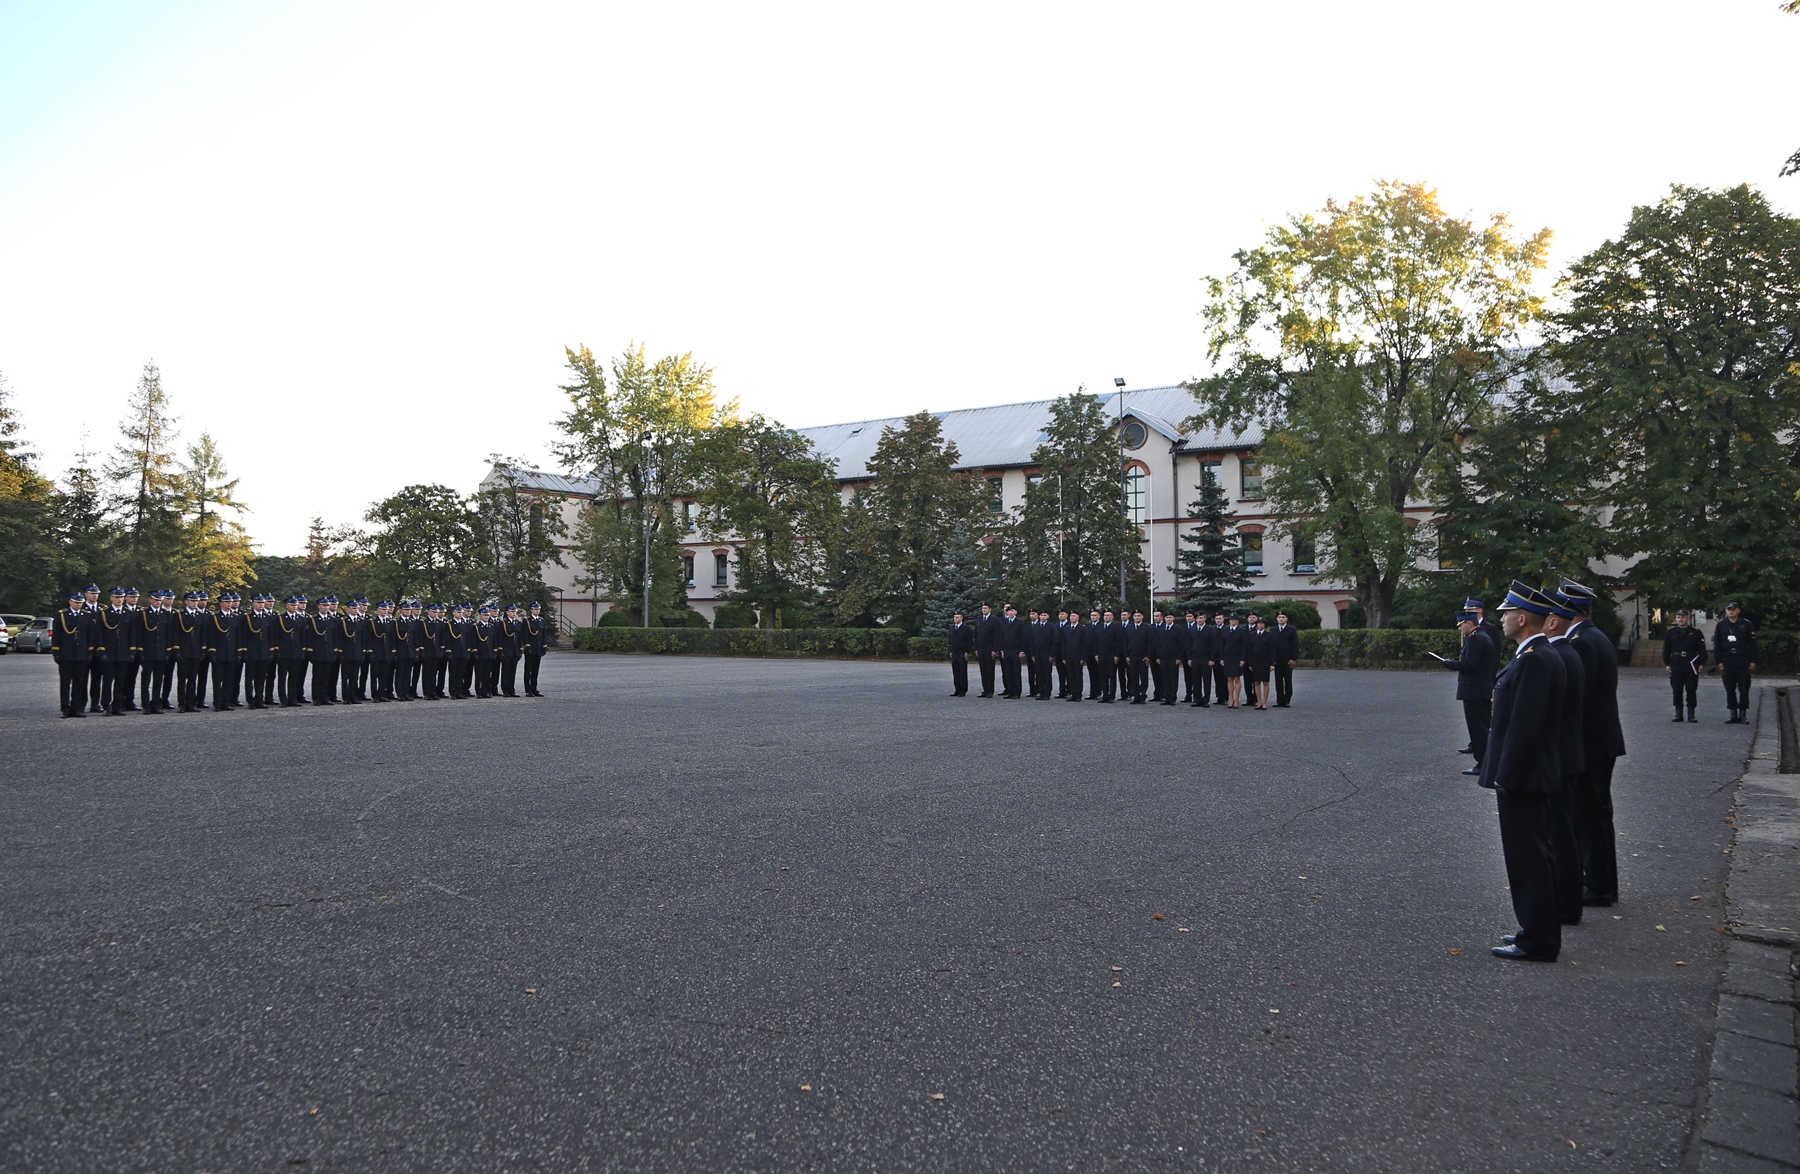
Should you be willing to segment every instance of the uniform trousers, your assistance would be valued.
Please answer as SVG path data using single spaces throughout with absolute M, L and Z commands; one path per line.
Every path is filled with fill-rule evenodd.
M 1591 896 L 1604 900 L 1617 899 L 1618 881 L 1612 783 L 1616 759 L 1609 758 L 1598 762 L 1589 762 L 1580 777 L 1580 786 L 1576 792 L 1575 821 L 1585 885 Z
M 1022 662 L 1019 654 L 1009 653 L 1001 653 L 1001 661 L 1003 695 L 1010 698 L 1019 698 L 1021 691 Z
M 1462 702 L 1469 742 L 1477 767 L 1483 762 L 1488 741 L 1492 712 L 1492 697 L 1475 700 L 1466 700 Z
M 992 696 L 995 691 L 995 660 L 996 654 L 992 652 L 978 652 L 977 656 L 982 696 Z
M 450 662 L 449 676 L 450 694 L 455 700 L 470 697 L 473 666 L 473 660 L 465 656 Z
M 953 685 L 953 696 L 965 696 L 968 689 L 968 667 L 966 654 L 960 652 L 951 654 L 950 663 Z M 528 692 L 535 692 L 535 667 L 528 657 L 526 686 Z
M 1133 701 L 1140 701 L 1145 698 L 1149 684 L 1150 661 L 1147 657 L 1131 658 L 1129 666 L 1130 691 Z
M 245 660 L 243 667 L 244 675 L 243 682 L 245 698 L 251 708 L 261 708 L 267 706 L 269 694 L 268 682 L 273 660 L 259 660 Z
M 1040 657 L 1027 655 L 1024 662 L 1026 677 L 1026 691 L 1033 699 L 1038 697 L 1042 688 L 1042 680 L 1046 666 L 1044 660 Z
M 111 690 L 111 704 L 109 711 L 123 711 L 134 708 L 135 684 L 137 665 L 134 658 L 129 658 L 113 665 L 113 680 Z
M 1670 678 L 1675 708 L 1680 709 L 1683 703 L 1684 693 L 1687 707 L 1690 711 L 1696 707 L 1699 676 L 1693 669 L 1690 663 L 1684 661 L 1671 666 Z
M 87 667 L 89 676 L 88 687 L 88 709 L 93 712 L 104 712 L 110 705 L 112 682 L 109 663 L 100 657 L 90 658 Z
M 280 674 L 280 662 L 277 656 L 271 655 L 268 660 L 259 662 L 263 677 L 261 692 L 262 704 L 272 706 L 278 702 L 278 685 Z
M 539 673 L 543 654 L 529 651 L 524 654 L 524 690 L 529 695 L 537 695 L 539 691 Z M 967 693 L 967 660 L 964 654 L 963 661 L 962 692 Z
M 159 711 L 168 710 L 178 668 L 177 657 L 172 653 L 155 663 L 155 682 L 153 694 Z
M 1550 817 L 1553 795 L 1497 790 L 1498 813 L 1504 859 L 1514 911 L 1519 924 L 1514 943 L 1529 955 L 1553 958 L 1560 952 L 1561 921 L 1557 907 L 1555 881 L 1550 848 Z
M 505 696 L 514 697 L 518 696 L 516 685 L 520 656 L 506 656 L 498 659 L 500 692 Z
M 307 665 L 306 659 L 295 657 L 282 657 L 279 662 L 279 704 L 290 707 L 306 701 L 304 688 Z
M 1031 663 L 1035 672 L 1036 684 L 1032 696 L 1046 699 L 1050 698 L 1053 681 L 1053 674 L 1051 662 L 1047 657 L 1033 657 Z
M 1133 680 L 1133 660 L 1127 656 L 1120 656 L 1117 662 L 1115 675 L 1117 682 L 1118 696 L 1130 701 L 1134 695 Z
M 1733 710 L 1748 709 L 1751 674 L 1748 664 L 1733 664 L 1727 663 L 1722 665 L 1722 673 L 1727 699 L 1728 708 Z
M 337 661 L 330 659 L 315 659 L 312 663 L 312 697 L 314 705 L 321 706 L 334 703 L 337 699 Z
M 139 691 L 141 708 L 147 713 L 157 712 L 161 698 L 158 691 L 166 661 L 145 660 L 141 666 Z
M 215 661 L 212 666 L 213 682 L 213 706 L 215 710 L 237 707 L 238 703 L 240 680 L 243 669 L 242 663 L 237 661 Z
M 1202 669 L 1195 660 L 1185 659 L 1180 662 L 1180 667 L 1183 677 L 1183 701 L 1190 702 L 1195 700 Z
M 1275 703 L 1284 706 L 1290 704 L 1293 694 L 1293 668 L 1285 661 L 1280 661 L 1273 666 Z
M 204 705 L 209 662 L 203 657 L 184 656 L 180 658 L 178 669 L 178 697 L 180 709 L 185 712 L 194 710 Z
M 1211 689 L 1213 673 L 1212 667 L 1207 661 L 1193 661 L 1195 681 L 1193 691 L 1195 705 L 1208 706 L 1211 702 Z
M 1054 664 L 1057 682 L 1057 697 L 1067 697 L 1068 691 L 1069 671 L 1064 659 L 1060 657 L 1055 657 Z
M 1575 825 L 1576 796 L 1581 787 L 1581 775 L 1577 773 L 1563 777 L 1558 794 L 1551 796 L 1549 807 L 1549 840 L 1555 887 L 1555 898 L 1559 921 L 1566 926 L 1579 923 L 1582 913 L 1581 853 Z
M 370 694 L 373 700 L 380 702 L 392 700 L 394 696 L 394 663 L 390 660 L 379 660 L 366 663 L 365 670 L 368 675 Z
M 1067 690 L 1064 695 L 1067 700 L 1078 701 L 1083 700 L 1083 687 L 1082 683 L 1083 663 L 1082 659 L 1072 659 L 1067 662 Z
M 72 662 L 67 661 L 58 663 L 59 689 L 59 705 L 62 713 L 79 713 L 85 706 L 89 676 L 89 665 L 87 661 Z
M 1228 680 L 1230 675 L 1227 666 L 1223 660 L 1213 663 L 1212 672 L 1215 689 L 1214 694 L 1215 699 L 1221 702 L 1227 701 L 1229 694 Z
M 1105 689 L 1103 678 L 1108 675 L 1109 665 L 1103 671 L 1102 658 L 1096 654 L 1087 659 L 1086 665 L 1088 673 L 1089 691 L 1089 699 L 1097 699 L 1103 696 Z

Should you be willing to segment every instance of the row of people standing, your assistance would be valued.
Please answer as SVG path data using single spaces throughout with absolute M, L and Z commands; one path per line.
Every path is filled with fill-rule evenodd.
M 1503 636 L 1518 643 L 1517 653 L 1496 675 L 1499 643 L 1488 631 L 1480 600 L 1470 599 L 1457 619 L 1465 639 L 1458 659 L 1444 663 L 1457 671 L 1476 766 L 1464 772 L 1496 792 L 1503 857 L 1518 927 L 1492 953 L 1510 959 L 1553 962 L 1560 953 L 1563 927 L 1581 924 L 1584 907 L 1609 907 L 1619 899 L 1619 887 L 1612 782 L 1616 760 L 1626 754 L 1617 702 L 1618 652 L 1608 635 L 1590 620 L 1597 593 L 1566 577 L 1556 590 L 1542 590 L 1514 581 L 1502 606 Z
M 246 611 L 237 592 L 222 593 L 214 610 L 205 592 L 188 592 L 177 609 L 174 591 L 152 590 L 144 607 L 135 588 L 114 588 L 108 606 L 100 606 L 97 585 L 72 593 L 52 623 L 52 652 L 59 668 L 59 702 L 62 715 L 191 712 L 206 708 L 209 680 L 214 711 L 328 704 L 517 696 L 518 670 L 523 664 L 525 696 L 538 696 L 539 667 L 550 637 L 538 603 L 525 616 L 517 606 L 423 604 L 417 601 L 319 600 L 309 613 L 305 596 L 291 596 L 278 605 L 270 594 L 254 594 Z
M 948 631 L 954 697 L 967 696 L 969 659 L 973 655 L 979 668 L 982 697 L 1053 699 L 1080 701 L 1085 699 L 1111 703 L 1211 706 L 1269 708 L 1272 681 L 1275 708 L 1291 705 L 1293 673 L 1299 654 L 1299 637 L 1285 613 L 1277 613 L 1274 625 L 1251 611 L 1246 618 L 1221 612 L 1208 619 L 1199 611 L 1154 610 L 1148 620 L 1142 610 L 1123 616 L 1109 609 L 1092 608 L 1085 623 L 1080 610 L 1032 611 L 1022 620 L 1015 605 L 1006 602 L 998 615 L 991 604 L 983 603 L 978 617 L 956 613 Z

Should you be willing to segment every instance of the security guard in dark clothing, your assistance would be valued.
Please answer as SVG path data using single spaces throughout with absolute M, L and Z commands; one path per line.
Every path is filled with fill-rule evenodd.
M 56 614 L 51 625 L 51 652 L 58 667 L 60 708 L 63 718 L 80 718 L 87 697 L 94 618 L 87 612 L 84 592 L 74 591 L 69 594 L 67 606 Z
M 1087 626 L 1083 624 L 1079 610 L 1071 609 L 1068 614 L 1068 624 L 1062 631 L 1060 646 L 1061 663 L 1066 676 L 1066 690 L 1062 698 L 1068 701 L 1079 702 L 1083 700 L 1083 674 L 1089 658 L 1090 632 Z
M 1685 608 L 1676 611 L 1676 624 L 1665 632 L 1662 659 L 1672 687 L 1675 713 L 1672 721 L 1696 723 L 1697 685 L 1707 662 L 1706 638 L 1691 624 L 1691 612 Z M 1683 712 L 1684 694 L 1686 703 L 1685 718 Z
M 1759 654 L 1754 626 L 1741 615 L 1740 604 L 1733 602 L 1727 605 L 1725 618 L 1716 624 L 1713 636 L 1713 652 L 1723 677 L 1730 715 L 1727 724 L 1746 724 L 1751 676 L 1756 668 Z
M 1479 777 L 1488 738 L 1492 709 L 1492 694 L 1499 665 L 1497 651 L 1481 625 L 1479 615 L 1464 610 L 1457 615 L 1458 630 L 1463 634 L 1463 643 L 1458 658 L 1442 660 L 1443 666 L 1459 673 L 1455 698 L 1462 703 L 1470 746 L 1474 748 L 1475 764 L 1461 773 Z

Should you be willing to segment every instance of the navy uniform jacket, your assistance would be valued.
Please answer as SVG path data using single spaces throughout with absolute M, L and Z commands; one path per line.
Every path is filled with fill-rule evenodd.
M 1181 629 L 1165 622 L 1161 625 L 1152 625 L 1150 636 L 1152 655 L 1159 660 L 1167 662 L 1180 659 L 1183 655 L 1184 638 Z
M 445 655 L 444 640 L 447 634 L 448 621 L 428 618 L 422 621 L 417 644 L 417 651 L 421 659 L 430 660 L 440 659 Z
M 365 645 L 364 622 L 352 612 L 338 613 L 330 626 L 332 642 L 340 660 L 346 663 L 359 663 L 364 659 L 363 650 Z
M 1490 734 L 1479 783 L 1484 787 L 1522 793 L 1553 794 L 1559 789 L 1561 773 L 1554 716 L 1561 708 L 1566 684 L 1562 659 L 1550 650 L 1547 638 L 1531 637 L 1497 678 Z
M 1300 654 L 1300 640 L 1297 628 L 1290 624 L 1283 627 L 1274 628 L 1270 630 L 1274 645 L 1274 661 L 1278 664 L 1284 664 L 1289 661 L 1298 659 Z
M 419 658 L 418 648 L 419 634 L 422 629 L 422 621 L 411 617 L 394 619 L 394 655 L 396 660 L 407 663 Z
M 91 659 L 92 649 L 94 618 L 90 611 L 71 612 L 65 608 L 57 613 L 51 625 L 51 649 L 54 661 L 59 664 L 87 663 Z
M 207 631 L 212 625 L 211 613 L 203 610 L 190 611 L 185 609 L 175 613 L 174 643 L 180 657 L 184 659 L 204 659 L 207 653 L 209 639 Z
M 965 656 L 974 650 L 974 634 L 972 626 L 966 621 L 959 625 L 953 624 L 948 628 L 949 651 L 952 655 L 961 654 Z
M 1094 654 L 1107 661 L 1123 655 L 1120 625 L 1116 620 L 1112 622 L 1103 622 L 1097 626 L 1091 634 Z
M 495 658 L 497 647 L 497 638 L 496 626 L 490 621 L 477 620 L 471 635 L 471 650 L 476 660 L 491 660 Z
M 512 659 L 520 656 L 523 649 L 523 638 L 524 626 L 522 621 L 509 620 L 503 616 L 497 624 L 498 633 L 497 655 L 503 659 Z
M 122 663 L 130 659 L 134 619 L 129 609 L 106 606 L 94 613 L 91 659 L 98 659 L 113 663 Z
M 243 617 L 241 613 L 235 612 L 227 613 L 215 612 L 206 615 L 201 627 L 204 635 L 206 652 L 214 661 L 222 663 L 237 663 L 243 658 L 244 642 L 242 631 Z
M 1759 661 L 1757 642 L 1754 627 L 1749 620 L 1741 617 L 1735 624 L 1727 618 L 1718 621 L 1713 634 L 1713 650 L 1715 660 L 1722 665 L 1746 665 Z
M 1248 634 L 1245 659 L 1248 666 L 1263 672 L 1272 668 L 1274 661 L 1274 641 L 1272 632 L 1251 629 Z
M 1619 718 L 1617 697 L 1618 652 L 1608 635 L 1590 621 L 1582 621 L 1575 628 L 1568 639 L 1582 659 L 1584 671 L 1583 729 L 1586 764 L 1596 764 L 1625 756 L 1626 750 Z
M 393 660 L 395 648 L 395 621 L 390 617 L 383 617 L 378 614 L 368 620 L 363 630 L 363 645 L 367 659 L 380 664 Z
M 465 619 L 448 621 L 446 627 L 443 644 L 446 656 L 453 660 L 464 660 L 469 657 L 472 640 L 473 622 Z
M 1458 659 L 1443 661 L 1444 666 L 1459 673 L 1455 699 L 1459 701 L 1479 701 L 1491 699 L 1498 667 L 1498 653 L 1485 631 L 1478 626 L 1464 641 Z
M 266 611 L 259 613 L 254 610 L 244 616 L 241 633 L 245 660 L 250 662 L 265 663 L 271 659 L 274 651 L 276 617 L 273 613 Z
M 1219 633 L 1216 645 L 1219 660 L 1229 667 L 1236 667 L 1248 659 L 1248 640 L 1247 631 L 1241 624 L 1234 627 L 1228 626 Z
M 1684 627 L 1674 626 L 1665 631 L 1662 660 L 1667 667 L 1678 663 L 1685 664 L 1693 671 L 1699 672 L 1707 662 L 1707 651 L 1705 637 L 1693 626 Z
M 1027 624 L 1024 636 L 1024 650 L 1035 660 L 1047 660 L 1051 657 L 1055 640 L 1055 633 L 1052 625 L 1039 621 Z
M 534 617 L 527 614 L 524 620 L 524 650 L 529 654 L 542 656 L 546 652 L 548 640 L 548 627 L 546 619 L 541 616 Z
M 1569 638 L 1550 642 L 1550 649 L 1558 654 L 1562 661 L 1565 673 L 1564 702 L 1556 714 L 1558 725 L 1558 753 L 1564 776 L 1579 774 L 1587 762 L 1583 739 L 1583 710 L 1586 693 L 1584 662 Z
M 303 612 L 291 615 L 284 612 L 276 615 L 272 629 L 272 643 L 276 655 L 283 659 L 299 659 L 304 657 L 307 647 L 306 634 L 311 625 L 310 617 Z
M 1133 621 L 1122 625 L 1121 633 L 1124 655 L 1133 660 L 1148 658 L 1151 654 L 1151 633 L 1149 624 Z
M 1065 661 L 1076 661 L 1083 660 L 1093 654 L 1090 627 L 1078 622 L 1072 622 L 1063 630 L 1061 655 Z
M 1480 630 L 1487 634 L 1495 649 L 1497 655 L 1503 652 L 1505 645 L 1504 629 L 1499 624 L 1483 618 L 1479 623 Z
M 977 617 L 973 622 L 975 631 L 975 645 L 977 652 L 991 653 L 999 650 L 999 628 L 1003 621 L 1002 617 L 991 614 Z
M 1025 625 L 1021 620 L 1003 618 L 997 625 L 998 648 L 1004 655 L 1014 655 L 1024 649 Z M 978 631 L 978 648 L 979 646 L 979 629 Z
M 145 664 L 160 664 L 169 659 L 171 639 L 174 626 L 173 612 L 159 607 L 149 607 L 138 612 L 135 628 L 134 644 Z
M 1189 658 L 1203 664 L 1217 659 L 1218 635 L 1219 630 L 1206 622 L 1196 626 L 1190 634 L 1189 641 Z

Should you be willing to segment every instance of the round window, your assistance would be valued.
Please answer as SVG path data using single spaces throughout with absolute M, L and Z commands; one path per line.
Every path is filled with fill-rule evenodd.
M 1140 449 L 1146 442 L 1148 438 L 1148 433 L 1144 424 L 1140 421 L 1134 419 L 1125 421 L 1121 427 L 1120 432 L 1121 441 L 1125 448 L 1132 450 Z

